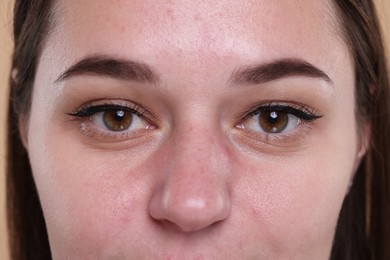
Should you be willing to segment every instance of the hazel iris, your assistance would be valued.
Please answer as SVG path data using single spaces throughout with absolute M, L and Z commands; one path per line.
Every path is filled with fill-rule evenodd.
M 279 133 L 281 132 L 287 127 L 288 123 L 288 116 L 287 114 L 282 112 L 271 111 L 269 112 L 261 112 L 259 118 L 259 123 L 263 130 L 268 133 Z
M 129 128 L 131 124 L 133 119 L 133 115 L 131 111 L 121 110 L 108 110 L 104 112 L 103 117 L 103 121 L 105 125 L 109 130 L 114 131 L 123 131 Z

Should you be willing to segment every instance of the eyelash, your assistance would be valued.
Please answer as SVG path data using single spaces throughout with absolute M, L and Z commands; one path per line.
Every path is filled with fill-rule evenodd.
M 134 104 L 131 106 L 124 105 L 120 105 L 109 103 L 103 103 L 105 104 L 95 105 L 87 105 L 76 111 L 72 113 L 68 113 L 68 115 L 81 118 L 88 117 L 90 117 L 96 114 L 96 113 L 103 112 L 111 110 L 123 110 L 129 112 L 135 113 L 137 116 L 142 117 L 145 112 L 139 105 Z
M 258 114 L 262 112 L 281 112 L 287 114 L 291 114 L 307 122 L 309 122 L 313 121 L 322 117 L 318 112 L 306 105 L 293 105 L 295 104 L 287 105 L 279 104 L 274 102 L 270 102 L 270 103 L 264 105 L 264 104 L 257 106 L 253 109 L 253 108 L 246 112 L 244 118 L 245 119 L 247 119 Z

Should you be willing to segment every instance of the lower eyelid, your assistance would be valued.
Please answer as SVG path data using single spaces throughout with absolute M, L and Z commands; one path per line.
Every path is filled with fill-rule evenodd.
M 106 131 L 98 128 L 98 127 L 92 125 L 92 126 L 87 122 L 83 122 L 80 124 L 79 131 L 80 133 L 85 136 L 92 139 L 96 139 L 96 141 L 105 143 L 106 142 L 122 142 L 128 140 L 129 140 L 143 136 L 148 132 L 145 131 L 150 131 L 152 128 L 136 130 L 133 131 L 119 132 Z
M 98 143 L 107 143 L 126 142 L 124 141 L 140 138 L 144 136 L 149 135 L 150 131 L 156 129 L 153 125 L 145 123 L 145 128 L 132 130 L 128 131 L 120 131 L 116 132 L 107 130 L 103 128 L 99 127 L 92 121 L 91 117 L 72 117 L 71 121 L 77 125 L 77 130 L 82 136 L 86 137 L 92 141 Z
M 249 130 L 243 130 L 238 128 L 235 132 L 233 136 L 236 141 L 235 142 L 248 147 L 258 152 L 267 153 L 296 151 L 301 149 L 308 144 L 307 138 L 311 136 L 312 132 L 312 125 L 306 122 L 302 122 L 298 127 L 291 131 L 287 133 L 283 134 L 275 134 L 261 133 Z

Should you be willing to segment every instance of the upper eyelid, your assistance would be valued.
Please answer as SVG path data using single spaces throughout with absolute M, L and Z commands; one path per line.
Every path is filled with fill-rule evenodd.
M 134 102 L 125 100 L 95 100 L 97 101 L 92 101 L 85 104 L 79 107 L 72 112 L 66 114 L 73 116 L 83 117 L 87 117 L 102 111 L 113 109 L 123 109 L 123 110 L 135 112 L 136 115 L 153 121 L 157 121 L 153 114 L 152 114 L 146 109 L 142 106 Z M 89 115 L 88 114 L 82 115 L 82 113 L 88 110 L 97 110 Z
M 137 115 L 141 117 L 142 117 L 145 112 L 142 108 L 138 106 L 132 107 L 127 106 L 119 105 L 101 104 L 103 105 L 93 105 L 81 108 L 78 112 L 77 112 L 72 115 L 81 116 L 83 115 L 77 115 L 78 113 L 83 112 L 89 110 L 91 115 L 101 112 L 109 110 L 124 110 L 133 112 Z M 89 115 L 84 115 L 87 116 L 91 116 Z
M 306 105 L 302 104 L 293 104 L 286 102 L 277 102 L 271 101 L 273 102 L 264 103 L 256 105 L 250 109 L 246 110 L 243 117 L 245 119 L 247 119 L 259 113 L 259 112 L 266 111 L 274 110 L 278 112 L 285 112 L 290 113 L 297 112 L 304 113 L 308 115 L 313 116 L 317 118 L 321 118 L 322 116 L 319 112 L 314 109 L 313 109 Z

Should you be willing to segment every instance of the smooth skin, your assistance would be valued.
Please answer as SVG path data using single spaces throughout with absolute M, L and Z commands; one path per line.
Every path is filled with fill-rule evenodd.
M 53 259 L 329 259 L 339 211 L 355 171 L 364 152 L 368 134 L 357 125 L 354 109 L 354 76 L 352 60 L 338 26 L 339 22 L 332 1 L 291 0 L 219 1 L 91 0 L 59 1 L 54 10 L 55 24 L 45 43 L 35 79 L 31 111 L 21 122 L 21 132 L 29 155 L 47 226 Z M 260 81 L 236 80 L 242 70 L 277 62 L 281 60 L 304 61 L 322 71 L 328 78 L 298 72 Z M 61 78 L 75 64 L 88 57 L 121 60 L 145 68 L 154 75 L 146 79 L 114 74 L 108 75 L 106 70 L 71 73 Z M 287 112 L 288 127 L 277 133 L 266 132 L 259 123 L 259 113 L 252 113 L 259 106 L 269 106 L 276 104 L 297 108 L 318 117 L 309 121 Z M 130 115 L 131 125 L 115 132 L 106 125 L 122 111 L 113 107 L 126 107 L 139 111 Z M 103 111 L 91 110 L 94 106 L 111 108 Z

